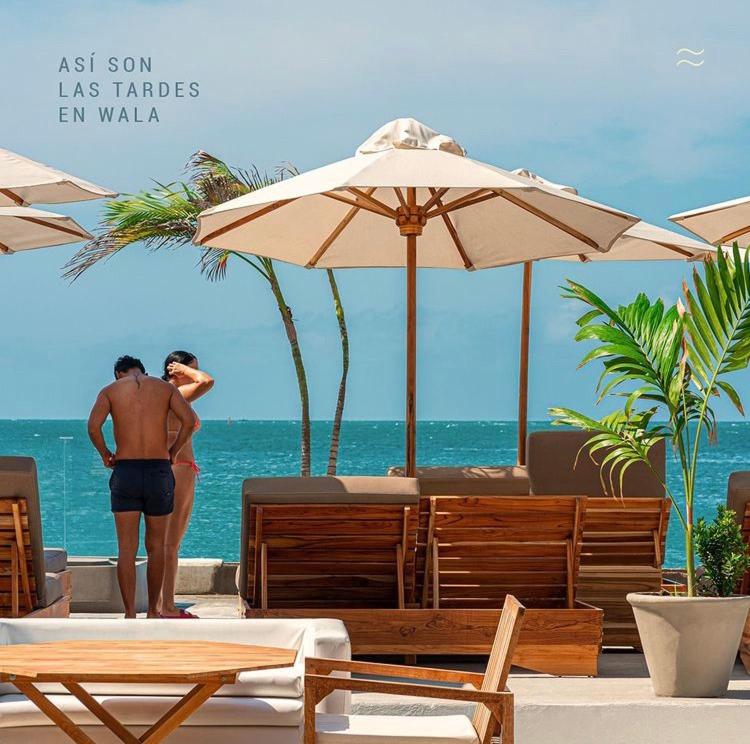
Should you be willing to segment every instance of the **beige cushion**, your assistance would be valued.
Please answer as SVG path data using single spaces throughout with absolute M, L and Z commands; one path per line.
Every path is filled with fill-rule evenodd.
M 526 468 L 521 466 L 433 466 L 417 468 L 416 474 L 422 496 L 456 495 L 527 495 L 530 489 L 529 476 Z M 405 470 L 401 467 L 391 467 L 388 471 L 388 476 L 401 476 Z
M 45 573 L 45 606 L 49 606 L 62 597 L 64 593 L 64 587 L 62 577 L 59 573 Z
M 579 495 L 595 497 L 609 496 L 602 487 L 599 468 L 582 448 L 591 437 L 592 433 L 573 430 L 556 430 L 533 432 L 527 438 L 527 463 L 532 493 L 539 495 Z M 658 478 L 644 465 L 636 463 L 626 471 L 622 496 L 664 498 L 665 492 Z M 653 467 L 663 480 L 665 476 L 665 444 L 662 440 L 651 449 L 650 458 Z M 598 453 L 599 462 L 603 453 Z
M 229 725 L 262 726 L 299 726 L 302 721 L 303 702 L 299 699 L 231 697 L 212 697 L 186 720 L 185 726 Z M 161 718 L 168 709 L 178 701 L 177 697 L 151 697 L 136 695 L 95 695 L 96 699 L 121 722 L 126 725 L 152 724 Z M 25 726 L 48 726 L 52 723 L 35 705 L 19 694 L 0 695 L 0 729 Z M 49 700 L 79 725 L 100 723 L 97 719 L 72 695 L 56 695 L 49 695 Z M 29 733 L 29 742 L 34 742 L 33 734 Z
M 316 716 L 316 744 L 400 744 L 405 741 L 411 744 L 478 744 L 478 737 L 468 717 L 460 715 L 442 716 L 396 716 L 364 715 L 360 716 L 320 715 Z
M 728 480 L 727 499 L 727 506 L 735 512 L 738 523 L 742 524 L 746 507 L 750 500 L 750 471 L 740 471 L 731 473 Z
M 321 477 L 305 477 L 251 478 L 243 482 L 243 500 L 249 498 L 251 503 L 283 504 L 288 503 L 362 503 L 413 504 L 418 503 L 419 491 L 416 479 L 392 479 L 381 476 L 362 476 L 334 477 L 325 476 Z
M 33 458 L 25 457 L 0 456 L 0 498 L 24 497 L 27 503 L 33 570 L 37 586 L 37 593 L 40 607 L 49 606 L 44 597 L 45 573 L 39 493 L 36 464 Z
M 45 571 L 48 573 L 58 573 L 66 570 L 67 566 L 67 551 L 61 548 L 45 548 L 43 549 Z

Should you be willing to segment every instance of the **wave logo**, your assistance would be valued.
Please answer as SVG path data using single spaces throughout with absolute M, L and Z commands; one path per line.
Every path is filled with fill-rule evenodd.
M 701 58 L 705 50 L 703 49 L 696 51 L 689 48 L 680 48 L 677 52 L 678 61 L 676 62 L 676 66 L 684 65 L 688 65 L 692 67 L 700 67 L 704 64 L 705 60 Z M 690 59 L 684 55 L 690 55 L 695 59 Z M 701 57 L 700 61 L 696 60 Z

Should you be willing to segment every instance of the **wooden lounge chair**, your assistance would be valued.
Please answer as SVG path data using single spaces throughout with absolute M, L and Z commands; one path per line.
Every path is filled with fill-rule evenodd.
M 735 512 L 736 518 L 742 529 L 744 539 L 750 551 L 750 471 L 741 471 L 731 473 L 728 480 L 727 501 L 727 506 Z M 746 670 L 750 673 L 750 615 L 741 641 L 740 655 Z M 739 591 L 743 594 L 750 594 L 750 570 L 743 577 Z
M 414 603 L 415 587 L 414 566 L 418 500 L 416 480 L 379 477 L 256 478 L 246 480 L 243 489 L 243 537 L 239 589 L 247 616 L 304 616 L 342 617 L 341 613 L 331 615 L 333 610 L 402 608 Z
M 524 617 L 524 608 L 514 596 L 506 595 L 485 675 L 457 671 L 308 658 L 306 662 L 305 693 L 305 723 L 304 744 L 339 744 L 343 741 L 372 742 L 374 737 L 383 744 L 407 744 L 412 741 L 452 744 L 490 744 L 494 735 L 500 735 L 503 744 L 512 744 L 514 740 L 514 712 L 513 693 L 505 686 Z M 391 694 L 461 701 L 478 704 L 472 720 L 462 716 L 353 716 L 316 714 L 315 705 L 336 690 Z M 348 679 L 330 676 L 333 672 L 346 672 L 379 677 L 391 677 L 461 684 L 462 688 L 365 679 Z
M 57 549 L 43 550 L 42 532 L 36 464 L 32 458 L 20 457 L 0 457 L 0 617 L 68 617 L 71 594 L 70 572 L 66 570 L 67 556 L 64 550 Z
M 422 594 L 421 589 L 424 585 L 424 574 L 427 552 L 427 539 L 431 496 L 520 496 L 528 494 L 530 487 L 527 468 L 519 466 L 428 466 L 417 468 L 416 474 L 420 492 L 416 563 L 416 581 L 420 591 L 420 602 Z M 403 467 L 391 467 L 388 471 L 389 476 L 403 477 Z
M 600 608 L 604 611 L 603 645 L 640 647 L 640 640 L 632 610 L 626 599 L 627 593 L 637 591 L 660 591 L 663 583 L 662 569 L 670 510 L 670 505 L 661 482 L 665 476 L 665 447 L 663 441 L 651 450 L 652 465 L 660 477 L 644 466 L 634 465 L 627 471 L 621 499 L 605 493 L 598 467 L 581 448 L 591 436 L 585 432 L 557 430 L 534 432 L 528 438 L 529 473 L 532 492 L 548 494 L 581 494 L 588 497 L 586 510 L 577 597 L 582 601 Z

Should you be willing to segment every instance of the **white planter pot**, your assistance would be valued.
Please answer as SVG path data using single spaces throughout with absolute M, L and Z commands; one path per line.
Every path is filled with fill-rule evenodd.
M 725 695 L 735 662 L 743 629 L 750 610 L 750 596 L 735 596 L 723 598 L 705 597 L 681 597 L 641 593 L 631 593 L 626 596 L 633 609 L 654 691 L 657 696 L 672 697 L 719 697 Z

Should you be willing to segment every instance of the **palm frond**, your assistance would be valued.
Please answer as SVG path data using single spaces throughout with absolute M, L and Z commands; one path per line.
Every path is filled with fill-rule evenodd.
M 704 262 L 705 281 L 697 269 L 693 269 L 693 290 L 685 283 L 683 287 L 688 311 L 686 315 L 687 354 L 693 373 L 693 380 L 704 401 L 721 391 L 743 416 L 744 410 L 739 394 L 723 376 L 746 368 L 750 362 L 750 268 L 748 251 L 742 258 L 736 242 L 729 258 L 722 249 L 717 250 L 716 257 Z

